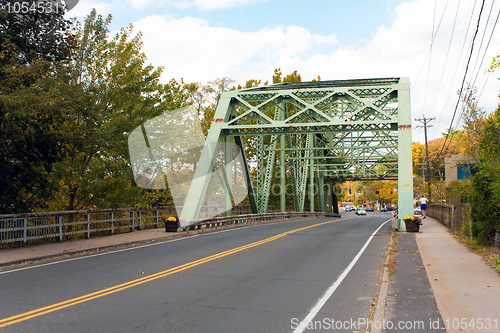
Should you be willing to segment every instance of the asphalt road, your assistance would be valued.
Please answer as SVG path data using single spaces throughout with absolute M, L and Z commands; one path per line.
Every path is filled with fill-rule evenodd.
M 348 332 L 359 330 L 354 325 L 362 323 L 358 318 L 368 318 L 371 299 L 375 296 L 380 278 L 380 269 L 384 263 L 384 251 L 388 246 L 390 234 L 390 223 L 386 223 L 374 234 L 383 223 L 391 218 L 391 214 L 370 213 L 359 218 L 348 212 L 342 219 L 335 218 L 284 222 L 240 228 L 188 237 L 104 254 L 14 268 L 0 272 L 0 332 L 269 332 L 300 332 L 299 325 L 306 318 L 310 319 L 307 331 Z M 342 329 L 331 329 L 343 323 Z

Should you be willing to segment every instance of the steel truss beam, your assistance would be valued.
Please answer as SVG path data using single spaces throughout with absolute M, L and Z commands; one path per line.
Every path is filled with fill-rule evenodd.
M 354 179 L 398 179 L 400 215 L 411 215 L 412 209 L 411 117 L 410 112 L 409 83 L 406 78 L 385 78 L 378 79 L 306 82 L 279 84 L 223 93 L 216 111 L 199 164 L 195 172 L 195 180 L 191 185 L 186 202 L 193 202 L 192 207 L 184 207 L 180 220 L 192 220 L 197 218 L 200 204 L 206 191 L 204 176 L 211 173 L 212 160 L 225 136 L 238 138 L 239 147 L 243 147 L 244 141 L 254 148 L 245 155 L 251 159 L 246 161 L 246 168 L 253 178 L 253 185 L 249 183 L 249 190 L 255 187 L 256 210 L 261 213 L 266 211 L 273 179 L 280 178 L 279 188 L 291 186 L 295 210 L 304 211 L 307 183 L 309 178 L 310 207 L 314 207 L 313 180 L 319 187 L 319 208 L 325 210 L 324 182 L 333 176 L 343 180 Z M 284 210 L 286 197 L 280 192 L 281 209 Z M 273 173 L 275 163 L 280 166 L 276 177 Z

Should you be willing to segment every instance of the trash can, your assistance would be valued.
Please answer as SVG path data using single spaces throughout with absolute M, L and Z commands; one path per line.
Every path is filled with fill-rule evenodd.
M 403 219 L 405 223 L 407 232 L 419 232 L 420 225 L 421 223 L 420 218 L 419 218 L 415 216 L 408 216 Z
M 172 216 L 168 216 L 170 217 L 164 217 L 163 220 L 165 224 L 165 231 L 168 232 L 177 232 L 179 225 L 177 220 L 178 219 Z

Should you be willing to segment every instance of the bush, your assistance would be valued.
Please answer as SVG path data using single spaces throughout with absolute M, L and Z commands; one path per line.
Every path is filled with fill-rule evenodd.
M 472 235 L 480 242 L 486 244 L 492 242 L 495 232 L 500 232 L 500 166 L 498 162 L 500 161 L 500 109 L 497 109 L 494 115 L 488 119 L 488 123 L 485 129 L 484 135 L 480 143 L 480 170 L 475 176 L 473 180 L 473 189 L 470 197 L 472 224 Z

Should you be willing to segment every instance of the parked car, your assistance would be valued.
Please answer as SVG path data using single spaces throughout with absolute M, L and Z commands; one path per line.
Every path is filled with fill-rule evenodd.
M 346 206 L 345 209 L 346 212 L 354 211 L 356 210 L 354 206 Z
M 367 207 L 366 210 L 366 212 L 374 212 L 374 208 L 372 207 Z
M 356 210 L 355 214 L 359 216 L 360 215 L 366 215 L 366 211 L 365 208 L 361 207 L 360 207 Z
M 418 207 L 414 209 L 414 215 L 421 215 L 422 213 L 421 209 L 419 208 L 421 207 Z
M 387 207 L 383 207 L 383 209 L 382 207 L 380 211 L 383 212 L 387 212 L 387 210 L 388 212 Z

